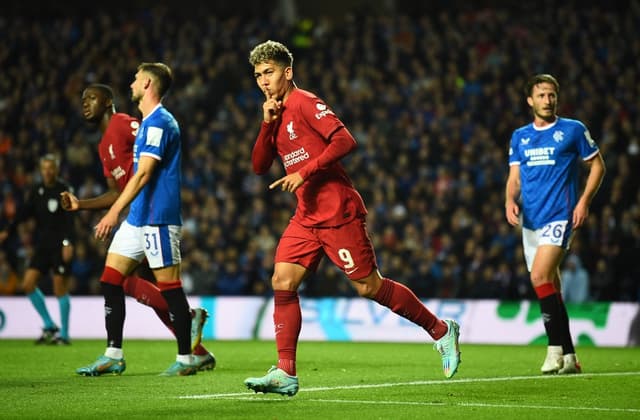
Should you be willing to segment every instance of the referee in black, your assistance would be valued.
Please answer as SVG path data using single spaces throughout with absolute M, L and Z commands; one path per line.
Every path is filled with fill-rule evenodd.
M 18 211 L 16 217 L 9 225 L 6 231 L 0 233 L 0 241 L 15 233 L 19 224 L 29 220 L 35 220 L 35 227 L 32 235 L 33 253 L 29 259 L 22 284 L 23 289 L 44 323 L 42 335 L 35 344 L 69 344 L 69 316 L 70 310 L 69 279 L 70 265 L 73 255 L 74 226 L 72 212 L 64 211 L 60 204 L 60 196 L 63 191 L 72 191 L 68 184 L 58 178 L 59 164 L 57 157 L 51 153 L 40 158 L 40 173 L 42 180 L 31 188 L 24 204 Z M 38 286 L 39 279 L 45 274 L 51 274 L 53 282 L 53 291 L 59 303 L 60 317 L 60 328 L 52 319 L 46 306 L 44 295 Z

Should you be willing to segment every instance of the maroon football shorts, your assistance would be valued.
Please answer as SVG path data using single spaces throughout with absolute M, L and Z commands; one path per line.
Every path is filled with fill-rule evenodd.
M 299 264 L 311 271 L 315 272 L 322 258 L 326 254 L 333 263 L 344 272 L 349 279 L 354 280 L 364 278 L 377 268 L 375 252 L 366 228 L 366 222 L 364 218 L 356 218 L 346 224 L 336 227 L 316 228 L 303 226 L 294 220 L 291 221 L 283 233 L 276 250 L 275 263 L 282 262 Z

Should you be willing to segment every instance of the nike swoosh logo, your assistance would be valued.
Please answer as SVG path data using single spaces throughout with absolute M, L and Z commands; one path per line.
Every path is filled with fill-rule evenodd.
M 345 272 L 348 276 L 349 275 L 355 272 L 358 268 L 357 266 L 356 268 L 355 268 L 351 270 L 345 270 Z

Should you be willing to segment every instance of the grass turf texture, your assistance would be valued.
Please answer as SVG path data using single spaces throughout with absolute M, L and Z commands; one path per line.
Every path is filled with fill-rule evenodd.
M 301 342 L 298 352 L 298 372 L 301 388 L 299 393 L 292 398 L 271 394 L 256 394 L 244 387 L 243 380 L 249 376 L 262 376 L 276 359 L 274 342 L 242 341 L 205 342 L 206 346 L 215 353 L 219 363 L 216 369 L 189 377 L 165 378 L 156 376 L 175 360 L 175 342 L 131 340 L 125 342 L 126 372 L 121 376 L 81 377 L 74 373 L 76 368 L 90 363 L 104 351 L 104 341 L 74 340 L 71 346 L 37 346 L 26 340 L 1 340 L 0 345 L 0 392 L 2 404 L 1 418 L 145 418 L 368 419 L 460 418 L 473 419 L 536 419 L 545 418 L 580 419 L 588 418 L 607 419 L 640 418 L 640 349 L 579 347 L 578 352 L 585 374 L 565 376 L 541 376 L 538 371 L 547 349 L 543 346 L 496 346 L 462 345 L 462 362 L 456 377 L 450 380 L 443 378 L 438 354 L 428 344 Z

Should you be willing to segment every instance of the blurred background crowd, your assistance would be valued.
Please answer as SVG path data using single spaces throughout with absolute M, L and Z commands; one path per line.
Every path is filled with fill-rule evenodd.
M 261 121 L 263 96 L 256 86 L 247 58 L 251 47 L 269 38 L 288 44 L 294 55 L 294 78 L 298 86 L 322 97 L 351 131 L 360 147 L 343 162 L 369 208 L 368 222 L 382 273 L 407 284 L 422 298 L 533 299 L 523 255 L 519 229 L 510 227 L 504 217 L 504 186 L 508 169 L 508 145 L 512 130 L 532 120 L 523 89 L 527 77 L 537 73 L 553 73 L 561 84 L 559 115 L 584 121 L 600 148 L 607 166 L 606 178 L 592 205 L 587 225 L 577 233 L 563 268 L 569 301 L 602 300 L 637 301 L 640 297 L 640 43 L 640 2 L 505 2 L 455 2 L 329 1 L 321 14 L 311 2 L 247 2 L 242 9 L 185 2 L 179 6 L 150 6 L 134 0 L 121 8 L 78 8 L 26 10 L 14 4 L 0 20 L 0 229 L 17 216 L 27 187 L 38 180 L 38 160 L 44 153 L 56 153 L 61 158 L 61 177 L 72 185 L 80 198 L 101 194 L 106 186 L 97 154 L 98 131 L 83 121 L 79 104 L 83 88 L 94 81 L 114 87 L 117 110 L 140 116 L 130 101 L 129 85 L 140 61 L 162 61 L 174 68 L 175 83 L 164 103 L 177 118 L 183 132 L 183 280 L 190 294 L 242 295 L 269 294 L 274 247 L 296 204 L 292 195 L 267 189 L 270 182 L 284 173 L 278 161 L 266 177 L 252 174 L 250 153 Z M 95 294 L 102 269 L 107 244 L 93 240 L 92 229 L 102 213 L 79 212 L 75 218 L 77 237 L 73 266 L 73 294 Z M 15 286 L 32 249 L 30 224 L 23 224 L 15 235 L 4 241 L 0 255 L 0 281 L 5 293 L 21 293 Z M 341 272 L 325 261 L 301 292 L 309 296 L 355 296 Z

